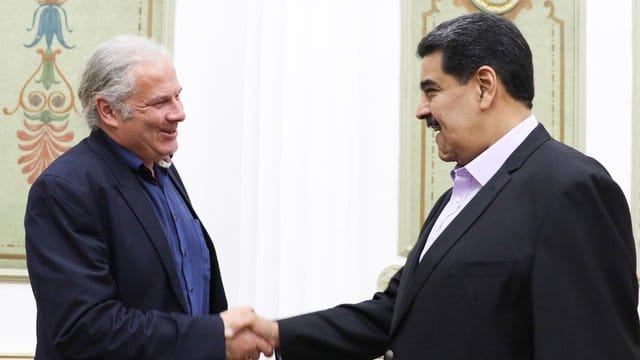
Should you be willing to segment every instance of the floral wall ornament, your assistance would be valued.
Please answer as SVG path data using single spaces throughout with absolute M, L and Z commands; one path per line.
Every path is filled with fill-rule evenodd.
M 39 8 L 34 13 L 31 27 L 27 28 L 27 32 L 33 30 L 35 23 L 36 17 L 40 14 L 38 29 L 37 34 L 33 41 L 28 45 L 25 44 L 25 47 L 32 47 L 39 43 L 43 35 L 45 35 L 47 47 L 50 50 L 54 35 L 57 38 L 59 43 L 69 50 L 75 46 L 68 46 L 65 41 L 62 31 L 61 17 L 60 12 L 64 15 L 65 24 L 67 32 L 72 32 L 72 29 L 68 25 L 67 16 L 66 12 L 61 6 L 64 0 L 42 0 Z
M 518 4 L 520 0 L 471 0 L 471 3 L 480 10 L 486 12 L 494 14 L 503 14 L 507 13 L 515 8 Z
M 90 131 L 80 112 L 81 108 L 76 92 L 87 57 L 92 50 L 109 38 L 121 34 L 134 34 L 148 36 L 171 48 L 173 32 L 173 13 L 176 0 L 0 0 L 0 7 L 5 15 L 4 21 L 0 23 L 3 52 L 0 60 L 0 151 L 4 155 L 0 157 L 0 225 L 3 230 L 0 239 L 0 283 L 8 279 L 27 281 L 23 221 L 28 191 L 31 185 L 53 160 L 67 151 Z
M 44 37 L 46 48 L 38 48 L 36 52 L 41 58 L 40 64 L 27 79 L 20 90 L 18 98 L 18 104 L 11 110 L 5 107 L 2 112 L 6 115 L 11 115 L 22 109 L 24 130 L 17 130 L 18 147 L 25 154 L 18 159 L 18 164 L 22 166 L 21 172 L 27 176 L 27 182 L 31 185 L 50 163 L 63 153 L 71 148 L 71 143 L 75 136 L 73 132 L 68 129 L 70 112 L 79 113 L 75 103 L 76 96 L 73 88 L 61 70 L 56 63 L 56 57 L 63 52 L 59 49 L 52 49 L 54 38 L 63 48 L 70 49 L 76 47 L 68 44 L 64 38 L 63 29 L 71 33 L 66 12 L 62 7 L 65 0 L 39 0 L 40 5 L 34 12 L 31 26 L 27 27 L 26 31 L 32 31 L 39 16 L 38 27 L 36 35 L 32 42 L 23 46 L 29 49 L 40 44 Z M 64 17 L 65 27 L 61 24 Z

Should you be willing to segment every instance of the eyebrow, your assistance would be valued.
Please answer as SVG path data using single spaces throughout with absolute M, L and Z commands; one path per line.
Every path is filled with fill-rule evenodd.
M 439 88 L 440 87 L 437 82 L 434 81 L 430 79 L 427 79 L 420 82 L 420 89 L 423 90 L 431 86 Z
M 160 102 L 170 97 L 173 97 L 174 95 L 161 94 L 149 99 L 149 103 L 152 104 Z M 176 94 L 179 95 L 182 91 L 182 87 L 180 87 Z

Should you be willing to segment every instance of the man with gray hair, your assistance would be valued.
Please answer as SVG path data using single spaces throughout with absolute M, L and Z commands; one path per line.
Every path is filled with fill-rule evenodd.
M 27 262 L 31 283 L 37 306 L 37 359 L 257 359 L 261 352 L 271 355 L 272 349 L 269 344 L 249 330 L 238 331 L 229 337 L 234 324 L 247 322 L 255 316 L 250 308 L 228 309 L 215 250 L 211 239 L 194 211 L 171 157 L 177 149 L 178 125 L 186 118 L 180 98 L 181 87 L 167 49 L 147 39 L 133 36 L 120 36 L 102 45 L 89 59 L 78 92 L 91 133 L 75 147 L 55 160 L 31 187 L 25 217 Z

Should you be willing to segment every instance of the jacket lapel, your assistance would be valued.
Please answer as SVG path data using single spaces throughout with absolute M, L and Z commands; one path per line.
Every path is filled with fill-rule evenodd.
M 142 186 L 136 178 L 134 173 L 125 166 L 111 147 L 106 136 L 101 130 L 91 132 L 88 143 L 91 148 L 103 159 L 112 172 L 117 181 L 117 188 L 137 220 L 142 226 L 157 252 L 168 276 L 171 287 L 175 294 L 184 311 L 187 312 L 188 308 L 183 293 L 172 253 L 169 247 L 169 244 L 161 225 L 153 209 L 153 205 Z
M 484 212 L 504 187 L 511 179 L 511 174 L 518 169 L 535 150 L 546 141 L 550 139 L 549 134 L 540 123 L 532 132 L 505 162 L 505 163 L 492 178 L 476 195 L 439 236 L 418 264 L 419 257 L 429 232 L 437 216 L 433 216 L 430 224 L 420 236 L 419 241 L 407 262 L 407 266 L 416 270 L 407 272 L 402 282 L 399 290 L 391 326 L 390 335 L 396 330 L 398 326 L 408 313 L 418 293 L 429 277 L 444 257 Z M 436 214 L 439 214 L 446 202 L 444 200 Z
M 410 281 L 407 279 L 411 279 L 418 265 L 420 255 L 426 243 L 429 234 L 438 216 L 448 201 L 451 195 L 451 188 L 444 195 L 440 197 L 427 217 L 419 234 L 418 240 L 409 254 L 406 261 L 397 294 L 394 309 L 394 315 L 392 318 L 391 329 L 393 330 L 399 318 L 398 315 L 399 309 L 404 309 L 403 302 L 408 299 L 405 293 Z

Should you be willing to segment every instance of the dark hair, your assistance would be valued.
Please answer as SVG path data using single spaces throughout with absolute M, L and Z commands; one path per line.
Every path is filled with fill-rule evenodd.
M 533 68 L 531 51 L 522 34 L 512 22 L 500 16 L 480 12 L 461 16 L 440 24 L 427 34 L 420 42 L 417 49 L 417 55 L 421 58 L 441 50 L 444 57 L 442 67 L 444 72 L 455 77 L 462 84 L 466 84 L 478 68 L 485 65 L 493 68 L 511 96 L 531 108 L 534 94 Z

